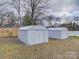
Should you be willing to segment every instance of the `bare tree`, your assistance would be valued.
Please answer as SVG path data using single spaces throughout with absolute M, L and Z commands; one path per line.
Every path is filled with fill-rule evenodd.
M 48 7 L 48 1 L 50 0 L 23 0 L 24 4 L 23 2 L 24 5 L 23 6 L 26 10 L 26 14 L 28 12 L 29 13 L 31 18 L 32 24 L 36 23 L 36 21 L 40 16 L 44 14 L 44 13 Z
M 18 20 L 20 20 L 20 25 L 22 25 L 21 14 L 21 8 L 23 7 L 25 9 L 25 13 L 29 13 L 29 14 L 31 18 L 32 24 L 36 23 L 36 20 L 43 15 L 44 15 L 45 12 L 48 7 L 48 1 L 50 0 L 11 0 L 11 2 L 5 2 L 5 4 L 8 4 L 14 7 L 17 11 L 19 16 Z
M 0 15 L 0 26 L 2 26 L 3 25 L 4 17 L 1 13 Z
M 10 6 L 16 9 L 17 12 L 19 17 L 18 18 L 19 22 L 20 20 L 20 25 L 22 25 L 21 18 L 21 0 L 11 0 L 11 2 L 6 2 L 0 3 L 1 6 L 6 6 L 4 5 L 8 6 L 6 8 L 9 6 Z
M 22 25 L 21 14 L 21 0 L 10 0 L 13 1 L 9 4 L 11 5 L 15 8 L 18 13 L 19 17 L 18 19 L 20 22 L 20 27 Z
M 14 15 L 13 11 L 11 11 L 5 8 L 1 8 L 3 9 L 0 9 L 0 26 L 3 27 L 8 26 L 6 27 L 14 26 L 15 20 L 15 16 L 14 18 L 15 14 Z
M 0 26 L 2 27 L 4 20 L 4 14 L 3 13 L 4 9 L 0 9 Z
M 48 16 L 49 26 L 52 26 L 52 22 L 53 16 L 49 15 L 51 16 Z

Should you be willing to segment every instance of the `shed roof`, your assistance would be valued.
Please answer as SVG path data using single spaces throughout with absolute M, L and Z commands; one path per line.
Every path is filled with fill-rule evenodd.
M 67 30 L 67 28 L 63 27 L 56 27 L 52 28 L 48 28 L 48 30 Z
M 46 30 L 47 28 L 43 26 L 39 25 L 34 25 L 30 26 L 25 26 L 18 29 L 20 30 Z

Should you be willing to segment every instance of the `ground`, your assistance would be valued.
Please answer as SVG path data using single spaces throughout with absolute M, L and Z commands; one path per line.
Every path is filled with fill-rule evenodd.
M 0 59 L 79 59 L 79 37 L 70 37 L 70 38 L 63 40 L 49 39 L 49 42 L 47 43 L 40 44 L 32 46 L 28 46 L 22 43 L 16 38 L 0 38 Z

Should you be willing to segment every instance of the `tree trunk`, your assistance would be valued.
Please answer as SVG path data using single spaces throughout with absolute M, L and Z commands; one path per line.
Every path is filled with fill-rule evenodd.
M 18 20 L 20 21 L 20 26 L 22 26 L 22 21 L 20 11 L 20 0 L 19 1 L 18 0 L 19 4 L 18 10 L 19 16 Z
M 34 8 L 32 8 L 32 12 L 31 17 L 32 25 L 34 25 Z

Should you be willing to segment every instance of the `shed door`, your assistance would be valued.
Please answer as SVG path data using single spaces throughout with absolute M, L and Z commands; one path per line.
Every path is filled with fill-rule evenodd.
M 29 33 L 28 37 L 29 35 L 28 39 L 30 44 L 35 44 L 40 43 L 44 41 L 44 31 L 40 31 L 37 30 L 33 31 L 29 31 L 28 35 Z

